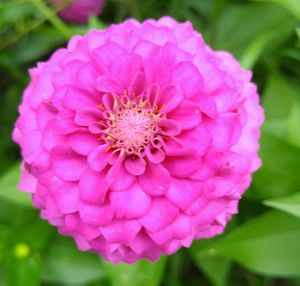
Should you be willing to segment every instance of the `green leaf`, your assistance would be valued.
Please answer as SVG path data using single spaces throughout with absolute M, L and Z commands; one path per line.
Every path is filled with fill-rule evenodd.
M 5 277 L 7 286 L 31 286 L 40 285 L 40 280 L 41 260 L 40 256 L 37 252 L 31 253 L 29 248 L 28 250 L 25 245 L 18 244 L 12 249 L 5 262 Z
M 275 199 L 269 200 L 264 201 L 264 204 L 273 208 L 280 209 L 278 210 L 284 211 L 293 215 L 300 218 L 300 192 L 298 192 L 287 196 L 281 197 Z
M 260 38 L 272 36 L 271 47 L 274 47 L 286 39 L 289 34 L 293 32 L 296 20 L 291 17 L 289 13 L 276 4 L 264 3 L 245 3 L 243 4 L 235 4 L 227 5 L 219 20 L 218 29 L 215 45 L 215 49 L 223 49 L 231 51 L 236 56 L 239 58 L 246 50 L 250 45 L 254 45 L 253 42 Z
M 299 169 L 300 171 L 300 149 L 293 146 L 281 139 L 263 130 L 262 136 L 260 142 L 260 149 L 259 154 L 262 160 L 262 167 L 254 174 L 253 181 L 253 185 L 254 187 L 249 194 L 249 197 L 257 199 L 269 199 L 289 194 L 299 190 L 300 182 Z
M 295 101 L 294 103 L 287 121 L 288 135 L 289 142 L 300 148 L 300 100 Z
M 284 7 L 293 15 L 299 20 L 300 20 L 300 4 L 299 0 L 255 0 L 253 1 L 269 2 L 273 2 L 283 6 Z
M 300 276 L 300 243 L 300 219 L 285 213 L 277 211 L 270 211 L 255 219 L 237 228 L 224 238 L 219 240 L 207 251 L 230 258 L 253 271 L 269 276 Z
M 9 3 L 3 3 L 5 4 L 0 3 L 0 26 L 18 22 L 27 17 L 34 14 L 35 10 L 33 6 L 29 3 L 23 2 L 24 3 L 19 3 L 17 2 L 13 3 L 7 2 Z
M 198 252 L 196 252 L 191 254 L 198 267 L 207 277 L 211 282 L 213 286 L 224 286 L 228 285 L 228 280 L 231 267 L 231 263 L 229 259 L 220 256 L 216 256 L 212 253 Z
M 267 85 L 262 98 L 262 102 L 265 112 L 267 120 L 272 119 L 278 119 L 285 120 L 289 115 L 295 100 L 298 97 L 299 91 L 298 87 L 295 86 L 283 76 L 277 73 L 271 73 L 267 81 Z
M 16 56 L 14 56 L 14 64 L 18 65 L 38 59 L 50 52 L 54 48 L 55 48 L 66 41 L 63 36 L 57 32 L 54 28 L 50 27 L 41 27 L 28 35 L 18 42 L 16 46 L 12 50 L 12 54 Z
M 76 248 L 74 241 L 69 238 L 63 237 L 57 237 L 48 247 L 44 257 L 42 273 L 43 281 L 46 281 L 54 283 L 75 284 L 84 284 L 103 277 L 104 276 L 99 257 L 95 254 L 83 252 Z
M 4 199 L 9 200 L 22 205 L 31 206 L 31 202 L 30 195 L 21 191 L 17 189 L 17 185 L 20 179 L 20 168 L 18 163 L 17 165 L 12 168 L 2 176 L 0 178 L 0 198 Z
M 130 265 L 122 263 L 115 265 L 111 263 L 102 261 L 104 262 L 102 264 L 107 274 L 111 281 L 113 286 L 141 286 L 139 285 L 148 286 L 155 286 L 159 285 L 166 265 L 167 257 L 163 256 L 158 262 L 154 263 L 144 260 L 138 262 Z

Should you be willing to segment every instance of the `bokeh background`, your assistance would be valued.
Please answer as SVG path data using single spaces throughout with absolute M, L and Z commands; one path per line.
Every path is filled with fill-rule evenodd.
M 300 0 L 258 0 L 254 1 L 236 0 L 109 0 L 99 18 L 92 17 L 86 25 L 75 25 L 66 23 L 58 17 L 48 1 L 36 0 L 0 0 L 0 285 L 11 286 L 59 285 L 148 286 L 197 286 L 202 285 L 225 286 L 278 286 L 300 286 L 300 48 Z M 39 218 L 39 214 L 31 205 L 29 196 L 18 191 L 16 185 L 20 177 L 19 167 L 20 157 L 18 148 L 11 140 L 11 133 L 23 91 L 29 80 L 27 70 L 38 61 L 47 60 L 54 49 L 65 45 L 68 38 L 74 34 L 87 32 L 91 28 L 103 28 L 113 22 L 120 22 L 129 17 L 141 20 L 152 17 L 157 18 L 164 15 L 170 15 L 180 21 L 189 20 L 214 49 L 231 51 L 244 68 L 253 70 L 253 79 L 258 86 L 266 116 L 266 121 L 262 130 L 260 154 L 264 165 L 254 176 L 253 183 L 240 203 L 239 212 L 228 226 L 224 234 L 218 237 L 194 242 L 190 249 L 183 249 L 171 257 L 163 257 L 155 264 L 145 261 L 132 265 L 111 265 L 93 254 L 79 252 L 71 239 L 58 235 L 55 229 Z

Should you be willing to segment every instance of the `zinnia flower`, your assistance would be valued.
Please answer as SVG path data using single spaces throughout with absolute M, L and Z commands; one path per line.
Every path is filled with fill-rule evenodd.
M 52 5 L 56 8 L 61 9 L 59 8 L 66 7 L 60 12 L 59 13 L 60 17 L 64 19 L 65 21 L 73 23 L 85 24 L 90 16 L 99 16 L 101 13 L 103 9 L 105 4 L 105 0 L 51 0 Z
M 236 212 L 239 199 L 250 183 L 252 174 L 261 164 L 257 155 L 260 124 L 263 120 L 263 112 L 260 106 L 256 86 L 250 82 L 251 73 L 242 69 L 236 60 L 227 52 L 213 50 L 205 44 L 200 34 L 194 31 L 190 22 L 178 23 L 167 16 L 158 20 L 148 20 L 142 23 L 130 19 L 119 25 L 112 25 L 104 31 L 93 30 L 84 36 L 74 36 L 70 41 L 67 48 L 57 50 L 47 62 L 38 63 L 37 67 L 30 70 L 31 82 L 25 91 L 13 137 L 21 145 L 23 160 L 20 187 L 23 191 L 31 192 L 34 205 L 41 210 L 41 217 L 58 227 L 60 234 L 72 236 L 80 249 L 92 251 L 113 262 L 123 261 L 131 263 L 143 258 L 155 261 L 162 254 L 172 254 L 182 246 L 189 247 L 194 239 L 207 238 L 222 233 L 226 224 Z

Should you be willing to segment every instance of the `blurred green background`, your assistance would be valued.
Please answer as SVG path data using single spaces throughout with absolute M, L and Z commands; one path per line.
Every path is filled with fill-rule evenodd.
M 38 0 L 0 0 L 0 192 L 0 285 L 18 286 L 53 285 L 154 286 L 213 285 L 217 286 L 300 285 L 300 48 L 300 0 L 259 0 L 253 1 L 197 0 L 109 0 L 100 19 L 92 18 L 87 25 L 76 26 L 65 23 L 57 17 L 46 1 Z M 213 48 L 229 50 L 238 58 L 244 68 L 254 70 L 254 80 L 258 85 L 266 115 L 266 121 L 263 127 L 260 154 L 263 160 L 263 166 L 254 176 L 253 184 L 240 203 L 240 211 L 229 224 L 224 234 L 216 238 L 194 242 L 190 249 L 183 249 L 171 257 L 164 257 L 156 264 L 145 261 L 132 265 L 106 263 L 94 254 L 79 252 L 72 240 L 58 235 L 55 229 L 40 219 L 37 211 L 33 208 L 27 195 L 17 191 L 16 185 L 20 175 L 18 165 L 20 160 L 18 147 L 11 141 L 11 134 L 22 92 L 29 80 L 27 70 L 38 61 L 46 60 L 54 49 L 65 45 L 68 38 L 73 34 L 86 32 L 91 28 L 100 28 L 113 22 L 119 22 L 131 16 L 140 20 L 152 17 L 157 18 L 164 15 L 170 15 L 180 21 L 190 20 Z

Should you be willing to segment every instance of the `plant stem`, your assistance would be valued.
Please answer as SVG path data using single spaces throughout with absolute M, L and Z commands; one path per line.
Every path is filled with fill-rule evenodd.
M 68 39 L 74 34 L 72 30 L 66 25 L 65 25 L 63 21 L 59 19 L 53 11 L 44 3 L 40 0 L 30 0 L 30 1 L 40 12 L 60 33 Z

